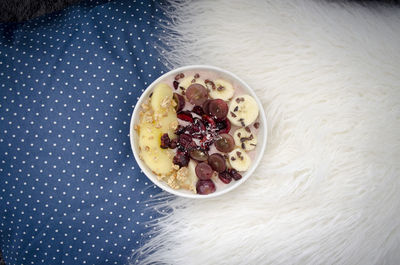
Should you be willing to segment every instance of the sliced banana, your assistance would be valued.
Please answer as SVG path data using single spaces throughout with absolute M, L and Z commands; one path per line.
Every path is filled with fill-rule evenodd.
M 238 146 L 247 151 L 251 151 L 252 150 L 256 147 L 257 143 L 257 138 L 256 134 L 252 133 L 250 128 L 248 127 L 244 127 L 246 128 L 240 128 L 235 131 L 233 135 L 234 141 L 235 141 L 235 145 Z
M 237 126 L 245 127 L 249 125 L 255 121 L 258 116 L 259 110 L 257 103 L 254 98 L 249 95 L 242 95 L 236 97 L 232 99 L 229 105 L 229 110 L 228 117 L 231 123 Z
M 211 90 L 209 87 L 209 94 L 211 98 L 216 99 L 221 99 L 227 101 L 233 97 L 235 91 L 233 85 L 229 82 L 225 80 L 221 79 L 218 79 L 212 82 L 214 83 L 213 87 L 211 84 Z
M 206 86 L 206 85 L 203 80 L 199 78 L 195 78 L 194 76 L 189 76 L 183 79 L 177 82 L 179 82 L 178 88 L 182 88 L 181 87 L 185 90 L 192 84 L 197 83 L 203 85 L 205 88 Z
M 240 148 L 236 148 L 228 154 L 229 162 L 232 168 L 236 169 L 238 171 L 245 171 L 249 168 L 251 163 L 251 159 L 247 153 L 242 149 Z

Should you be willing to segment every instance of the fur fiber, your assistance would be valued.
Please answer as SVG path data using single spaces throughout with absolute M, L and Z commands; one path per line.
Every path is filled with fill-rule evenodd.
M 164 51 L 164 58 L 171 68 L 189 64 L 210 64 L 225 68 L 239 75 L 253 87 L 263 103 L 269 125 L 267 150 L 260 165 L 252 177 L 235 191 L 215 199 L 195 200 L 163 196 L 152 202 L 151 206 L 165 212 L 165 216 L 156 222 L 149 224 L 155 228 L 149 242 L 134 252 L 132 263 L 139 258 L 141 264 L 174 264 L 178 265 L 223 264 L 400 264 L 400 9 L 387 6 L 376 6 L 372 9 L 355 3 L 309 1 L 305 0 L 285 1 L 276 0 L 260 1 L 203 0 L 199 1 L 176 1 L 166 12 L 175 22 L 163 26 L 171 33 L 160 37 L 171 45 L 173 49 Z

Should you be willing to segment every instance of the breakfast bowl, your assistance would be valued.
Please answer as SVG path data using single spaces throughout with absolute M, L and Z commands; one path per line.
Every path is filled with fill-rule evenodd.
M 217 197 L 233 190 L 243 183 L 251 176 L 261 160 L 266 148 L 267 138 L 267 125 L 265 113 L 262 105 L 257 96 L 247 83 L 231 72 L 214 66 L 206 65 L 191 65 L 175 69 L 164 74 L 149 85 L 141 96 L 136 104 L 131 117 L 130 130 L 130 141 L 134 157 L 143 173 L 156 185 L 163 190 L 178 196 L 201 199 Z

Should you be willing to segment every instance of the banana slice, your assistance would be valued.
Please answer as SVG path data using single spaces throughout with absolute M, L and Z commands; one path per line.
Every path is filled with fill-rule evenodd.
M 249 95 L 242 95 L 236 97 L 232 99 L 229 105 L 229 110 L 228 117 L 231 123 L 237 126 L 245 127 L 249 125 L 255 121 L 258 116 L 259 110 L 257 103 L 254 98 Z
M 234 91 L 235 91 L 232 84 L 229 82 L 225 80 L 221 79 L 218 79 L 212 82 L 215 84 L 209 90 L 209 94 L 211 98 L 216 99 L 221 99 L 227 101 L 234 96 Z
M 231 167 L 237 170 L 238 171 L 245 171 L 249 168 L 251 163 L 251 159 L 248 155 L 244 150 L 240 148 L 236 148 L 228 154 L 229 160 Z
M 181 87 L 185 90 L 192 84 L 197 83 L 203 85 L 205 88 L 206 86 L 206 85 L 203 80 L 199 78 L 195 78 L 195 76 L 189 76 L 179 81 L 178 80 L 179 84 L 178 87 L 181 88 Z
M 256 147 L 257 143 L 257 138 L 256 134 L 252 133 L 249 127 L 244 127 L 246 128 L 240 128 L 235 131 L 233 135 L 233 136 L 236 146 L 240 146 L 243 149 L 247 151 L 251 151 L 252 150 Z

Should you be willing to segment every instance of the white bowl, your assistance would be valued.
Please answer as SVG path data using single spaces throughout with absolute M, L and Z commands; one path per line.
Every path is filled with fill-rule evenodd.
M 164 74 L 150 84 L 141 96 L 136 104 L 132 114 L 130 126 L 130 141 L 133 153 L 136 160 L 141 169 L 148 178 L 157 186 L 166 191 L 175 195 L 190 198 L 202 199 L 216 197 L 231 191 L 238 187 L 250 177 L 260 162 L 266 148 L 267 138 L 267 125 L 265 113 L 261 103 L 252 89 L 244 81 L 234 74 L 217 67 L 206 65 L 191 65 L 178 68 Z M 242 174 L 242 178 L 237 181 L 232 180 L 231 183 L 217 186 L 217 190 L 213 193 L 206 195 L 195 194 L 191 191 L 180 189 L 177 190 L 170 187 L 163 181 L 158 180 L 156 176 L 139 157 L 138 138 L 137 132 L 134 129 L 134 125 L 139 123 L 139 113 L 141 106 L 145 99 L 147 99 L 156 85 L 166 79 L 170 79 L 179 73 L 191 71 L 205 71 L 215 73 L 220 77 L 235 83 L 242 88 L 244 92 L 253 96 L 257 103 L 260 111 L 258 120 L 260 124 L 257 135 L 258 139 L 258 143 L 254 151 L 254 157 L 252 161 L 252 164 L 248 170 Z

